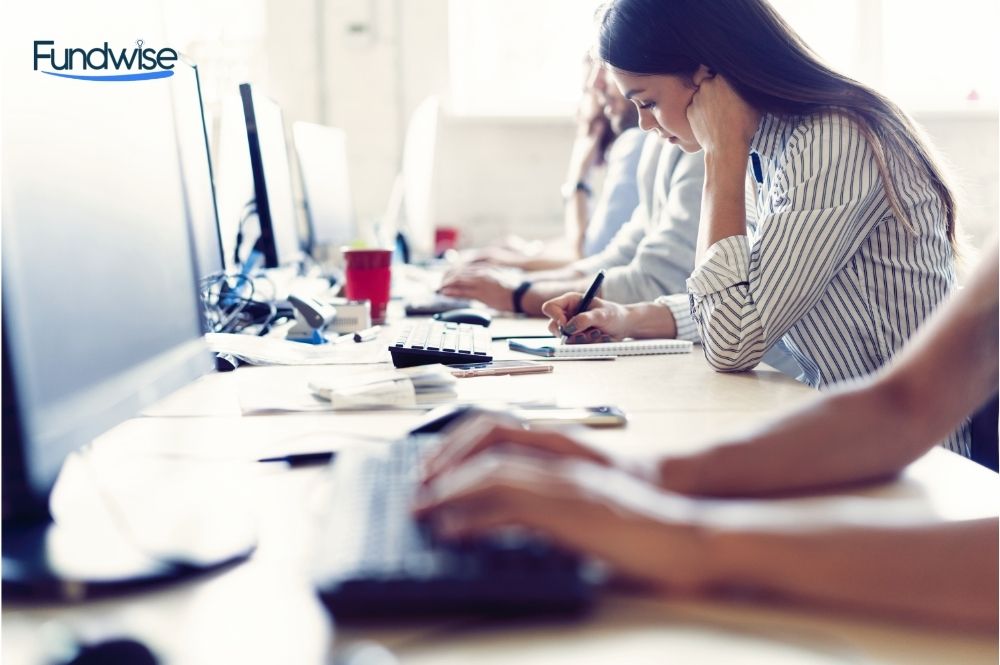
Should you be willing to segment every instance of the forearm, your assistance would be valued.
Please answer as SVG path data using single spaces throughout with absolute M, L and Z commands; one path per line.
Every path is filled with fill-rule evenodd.
M 931 445 L 913 420 L 888 418 L 886 414 L 899 413 L 901 405 L 894 402 L 896 396 L 874 387 L 847 393 L 828 395 L 748 435 L 728 440 L 699 453 L 683 457 L 664 459 L 660 464 L 661 485 L 670 490 L 687 494 L 713 496 L 750 496 L 815 489 L 889 477 L 924 453 Z
M 573 145 L 564 185 L 569 191 L 564 190 L 562 194 L 565 198 L 564 217 L 565 236 L 576 259 L 582 257 L 585 235 L 589 219 L 589 199 L 591 192 L 588 182 L 591 169 L 597 157 L 597 147 L 599 140 L 599 127 L 588 121 L 586 125 L 578 128 L 578 135 Z
M 999 317 L 997 284 L 1000 279 L 1000 256 L 995 242 L 993 247 L 984 253 L 978 268 L 971 276 L 965 288 L 954 295 L 924 327 L 879 379 L 880 390 L 893 395 L 897 404 L 906 409 L 906 417 L 915 422 L 928 441 L 936 442 L 946 437 L 964 417 L 972 413 L 989 397 L 998 391 L 998 351 L 1000 340 L 997 323 Z
M 532 272 L 564 269 L 577 260 L 574 249 L 568 245 L 565 239 L 560 237 L 546 241 L 539 252 L 525 257 L 514 266 L 526 272 Z
M 829 395 L 745 437 L 723 442 L 698 455 L 664 460 L 659 467 L 664 486 L 679 492 L 708 495 L 749 495 L 800 490 L 874 479 L 896 473 L 946 436 L 997 389 L 998 372 L 997 285 L 999 256 L 995 244 L 964 291 L 942 307 L 887 369 L 864 387 Z
M 544 255 L 532 257 L 527 257 L 512 266 L 527 272 L 558 270 L 563 268 L 575 261 L 576 257 L 573 250 L 560 249 L 550 251 L 546 251 Z
M 524 275 L 525 279 L 534 282 L 574 282 L 579 279 L 586 277 L 587 274 L 575 268 L 575 264 L 553 269 L 539 270 L 529 272 Z
M 746 233 L 746 218 L 744 184 L 747 159 L 747 155 L 738 150 L 721 150 L 705 154 L 705 180 L 702 192 L 701 221 L 699 225 L 697 260 L 700 263 L 705 251 L 715 243 L 725 238 Z
M 792 600 L 824 605 L 866 609 L 924 621 L 934 621 L 993 630 L 997 629 L 998 533 L 996 518 L 958 522 L 907 526 L 830 526 L 807 530 L 789 529 L 767 531 L 707 529 L 703 534 L 706 558 L 705 586 L 750 588 L 770 592 Z
M 550 281 L 539 281 L 533 282 L 530 288 L 525 293 L 521 300 L 522 311 L 529 316 L 542 316 L 542 305 L 549 300 L 570 292 L 585 292 L 591 282 L 585 277 L 575 277 L 566 279 Z
M 575 260 L 583 257 L 583 249 L 589 217 L 589 194 L 587 190 L 575 189 L 569 196 L 565 204 L 564 223 L 566 237 L 573 254 L 572 258 Z
M 626 305 L 626 328 L 628 336 L 637 339 L 676 338 L 677 333 L 676 322 L 669 308 L 660 304 L 646 302 Z

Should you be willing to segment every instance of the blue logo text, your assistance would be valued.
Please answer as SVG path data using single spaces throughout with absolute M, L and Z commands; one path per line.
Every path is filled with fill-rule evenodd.
M 133 81 L 172 77 L 174 64 L 179 57 L 173 48 L 143 48 L 143 40 L 137 40 L 135 48 L 114 50 L 105 41 L 102 46 L 89 49 L 73 48 L 56 49 L 53 41 L 40 40 L 34 42 L 34 70 L 39 71 L 46 61 L 53 71 L 41 70 L 43 74 L 86 81 Z M 80 70 L 98 72 L 116 71 L 116 73 L 89 74 L 73 73 Z

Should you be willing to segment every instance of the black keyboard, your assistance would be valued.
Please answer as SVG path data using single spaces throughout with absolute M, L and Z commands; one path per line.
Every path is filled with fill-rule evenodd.
M 370 618 L 417 617 L 429 614 L 481 613 L 501 615 L 579 612 L 590 604 L 596 584 L 595 572 L 577 558 L 549 546 L 538 539 L 518 534 L 459 544 L 439 542 L 427 526 L 412 519 L 410 507 L 418 481 L 420 451 L 430 438 L 411 437 L 380 448 L 352 449 L 340 452 L 333 466 L 333 495 L 329 514 L 321 529 L 316 580 L 320 595 L 337 620 Z
M 406 367 L 438 363 L 449 365 L 491 361 L 492 338 L 483 326 L 429 320 L 420 322 L 402 330 L 396 340 L 389 348 L 394 367 Z

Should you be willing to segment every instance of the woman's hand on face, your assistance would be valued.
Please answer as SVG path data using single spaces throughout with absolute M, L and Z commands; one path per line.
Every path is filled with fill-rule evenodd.
M 722 75 L 716 74 L 703 76 L 687 110 L 687 116 L 696 140 L 706 153 L 715 153 L 721 151 L 737 151 L 745 161 L 749 150 L 750 143 L 759 125 L 760 114 L 740 97 Z
M 626 578 L 658 590 L 697 590 L 707 583 L 707 562 L 700 530 L 691 525 L 691 500 L 663 493 L 616 469 L 580 459 L 544 459 L 522 456 L 509 452 L 478 455 L 422 488 L 413 510 L 419 518 L 427 519 L 442 538 L 450 539 L 474 538 L 505 527 L 522 527 L 541 535 L 570 550 L 597 557 Z
M 627 317 L 628 311 L 624 306 L 597 298 L 593 299 L 587 311 L 573 316 L 584 295 L 575 291 L 545 302 L 542 306 L 542 314 L 551 318 L 547 329 L 555 335 L 567 334 L 569 343 L 573 344 L 617 341 L 629 336 L 630 323 Z

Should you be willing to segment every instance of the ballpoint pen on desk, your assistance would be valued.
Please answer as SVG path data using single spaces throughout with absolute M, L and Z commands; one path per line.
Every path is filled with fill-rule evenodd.
M 284 462 L 293 467 L 304 466 L 318 464 L 324 464 L 329 462 L 336 457 L 336 452 L 332 451 L 322 451 L 324 452 L 304 453 L 296 453 L 275 457 L 261 458 L 256 461 L 262 463 Z
M 590 306 L 593 300 L 601 286 L 605 277 L 605 270 L 600 270 L 595 277 L 593 281 L 581 300 L 572 316 L 568 317 L 567 321 L 586 311 Z M 568 339 L 566 332 L 560 327 L 561 337 L 561 342 L 566 343 Z
M 376 325 L 371 327 L 354 333 L 353 338 L 355 342 L 364 342 L 374 340 L 378 335 L 381 330 L 381 325 Z

